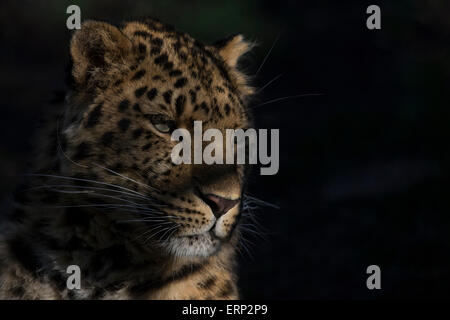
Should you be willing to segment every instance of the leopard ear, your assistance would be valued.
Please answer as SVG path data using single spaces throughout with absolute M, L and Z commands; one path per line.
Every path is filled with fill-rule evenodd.
M 82 24 L 81 29 L 76 31 L 71 40 L 70 48 L 70 52 L 72 60 L 72 72 L 73 80 L 77 86 L 90 86 L 93 84 L 99 84 L 106 73 L 125 65 L 132 51 L 132 42 L 116 27 L 107 23 L 95 21 L 87 21 Z
M 234 35 L 222 40 L 217 41 L 214 45 L 218 51 L 223 60 L 227 63 L 228 66 L 232 68 L 236 68 L 237 63 L 240 57 L 244 55 L 249 51 L 250 51 L 253 46 L 250 42 L 246 41 L 242 35 L 238 34 L 239 35 Z
M 223 40 L 218 41 L 213 45 L 218 52 L 220 56 L 224 61 L 230 68 L 230 73 L 233 74 L 237 85 L 244 98 L 247 98 L 254 94 L 254 88 L 249 85 L 249 77 L 239 70 L 238 70 L 237 66 L 239 59 L 253 48 L 253 43 L 246 41 L 242 35 L 238 34 L 227 38 Z

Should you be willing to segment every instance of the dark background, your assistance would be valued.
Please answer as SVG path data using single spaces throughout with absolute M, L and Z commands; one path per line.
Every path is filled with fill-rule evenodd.
M 207 43 L 234 33 L 241 33 L 260 44 L 242 65 L 249 74 L 255 73 L 277 37 L 278 41 L 254 82 L 259 88 L 282 72 L 282 77 L 265 88 L 253 103 L 259 128 L 280 128 L 280 172 L 274 176 L 258 176 L 258 169 L 250 180 L 249 193 L 280 206 L 280 210 L 268 208 L 260 210 L 257 216 L 265 231 L 265 240 L 251 238 L 250 254 L 242 254 L 240 269 L 240 285 L 243 298 L 310 299 L 382 298 L 426 298 L 449 297 L 450 281 L 449 153 L 450 123 L 449 105 L 450 39 L 450 4 L 444 0 L 376 1 L 269 1 L 263 0 L 191 1 L 6 1 L 0 3 L 0 109 L 0 201 L 4 201 L 20 180 L 17 176 L 25 172 L 34 128 L 54 90 L 64 90 L 64 73 L 71 31 L 66 28 L 66 6 L 77 3 L 81 8 L 82 20 L 97 19 L 115 22 L 146 16 L 157 17 Z M 382 274 L 382 290 L 369 291 L 366 287 L 366 267 L 372 264 L 380 265 Z M 382 30 L 371 31 L 366 28 L 366 8 L 371 4 L 380 5 L 382 15 Z M 257 105 L 274 98 L 319 92 L 324 95 L 290 99 L 258 107 Z

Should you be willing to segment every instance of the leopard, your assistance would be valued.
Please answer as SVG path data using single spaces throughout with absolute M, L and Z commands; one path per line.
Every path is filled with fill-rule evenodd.
M 68 89 L 49 111 L 46 123 L 35 139 L 36 151 L 31 160 L 32 168 L 15 194 L 14 201 L 1 223 L 0 240 L 0 299 L 139 299 L 164 300 L 239 299 L 238 280 L 238 248 L 241 234 L 240 224 L 249 168 L 246 164 L 173 164 L 171 151 L 177 142 L 170 138 L 174 130 L 180 127 L 192 132 L 195 121 L 202 121 L 203 130 L 247 129 L 255 126 L 249 102 L 255 93 L 250 76 L 243 71 L 241 60 L 254 46 L 239 33 L 210 44 L 205 44 L 157 19 L 150 18 L 125 22 L 119 25 L 97 20 L 86 20 L 71 36 L 69 48 Z M 69 266 L 79 268 L 80 284 L 74 287 L 70 285 Z

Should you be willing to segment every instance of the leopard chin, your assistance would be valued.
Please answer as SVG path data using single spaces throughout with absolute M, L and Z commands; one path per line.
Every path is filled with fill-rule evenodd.
M 201 234 L 189 236 L 175 237 L 169 240 L 166 248 L 170 254 L 176 257 L 208 257 L 213 255 L 217 253 L 221 248 L 223 241 L 215 237 L 210 231 Z

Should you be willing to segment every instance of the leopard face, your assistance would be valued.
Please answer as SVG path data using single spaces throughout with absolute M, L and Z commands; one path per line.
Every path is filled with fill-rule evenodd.
M 104 215 L 113 223 L 128 220 L 120 229 L 121 235 L 140 242 L 144 246 L 157 246 L 175 256 L 210 256 L 234 239 L 234 230 L 239 220 L 246 167 L 242 165 L 173 164 L 170 153 L 178 141 L 171 141 L 171 133 L 177 128 L 188 129 L 192 134 L 194 121 L 202 121 L 203 129 L 216 128 L 225 134 L 226 129 L 246 129 L 252 125 L 246 103 L 253 90 L 247 85 L 247 79 L 236 67 L 238 59 L 249 50 L 249 45 L 239 34 L 215 45 L 207 46 L 157 21 L 149 20 L 143 22 L 129 22 L 118 28 L 107 23 L 91 21 L 85 22 L 72 38 L 71 47 L 73 91 L 68 95 L 61 135 L 64 140 L 64 150 L 61 171 L 63 175 L 73 177 L 81 184 L 90 181 L 97 181 L 102 190 L 90 189 L 93 196 L 105 202 L 107 209 Z

